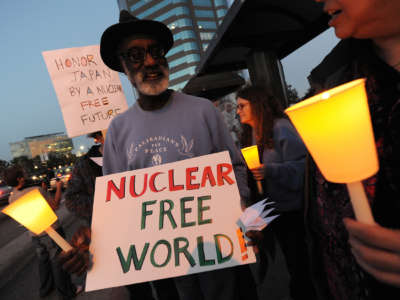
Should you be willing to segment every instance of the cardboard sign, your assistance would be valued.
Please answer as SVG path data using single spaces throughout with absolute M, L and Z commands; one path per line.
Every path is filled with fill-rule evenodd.
M 91 46 L 47 51 L 42 53 L 55 89 L 59 102 L 63 116 L 68 136 L 73 137 L 83 135 L 92 132 L 107 129 L 112 118 L 116 115 L 125 111 L 128 107 L 122 88 L 118 73 L 108 68 L 101 59 L 98 45 Z
M 241 229 L 236 224 L 241 214 L 240 197 L 229 153 L 226 151 L 149 168 L 98 177 L 96 183 L 92 225 L 92 239 L 90 247 L 94 263 L 92 269 L 87 273 L 86 291 L 112 287 L 196 273 L 256 262 L 253 250 L 246 248 Z

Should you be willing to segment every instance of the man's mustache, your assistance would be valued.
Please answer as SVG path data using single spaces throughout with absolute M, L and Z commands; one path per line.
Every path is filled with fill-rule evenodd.
M 159 66 L 152 66 L 144 67 L 141 71 L 141 72 L 143 75 L 145 79 L 148 75 L 156 73 L 164 76 L 167 74 L 167 70 L 165 66 L 157 65 Z
M 165 72 L 166 68 L 163 66 L 157 65 L 159 66 L 153 66 L 143 67 L 142 72 L 145 73 L 163 72 Z
M 154 65 L 148 66 L 144 66 L 143 64 L 138 68 L 134 68 L 133 65 L 128 65 L 128 69 L 131 73 L 135 74 L 142 73 L 142 75 L 145 75 L 150 73 L 159 72 L 165 75 L 167 74 L 168 67 L 168 63 L 166 59 L 163 60 Z

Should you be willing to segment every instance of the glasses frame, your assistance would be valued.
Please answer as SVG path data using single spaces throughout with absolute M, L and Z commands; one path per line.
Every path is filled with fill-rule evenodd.
M 129 62 L 135 64 L 140 64 L 144 63 L 148 53 L 154 60 L 158 60 L 164 58 L 166 53 L 164 48 L 162 45 L 158 44 L 154 44 L 146 48 L 140 47 L 133 47 L 128 49 L 127 51 L 119 53 L 119 56 L 127 62 Z M 135 53 L 137 54 L 132 53 L 134 50 L 138 51 L 142 51 L 140 52 Z
M 249 105 L 249 103 L 244 103 L 246 104 L 237 104 L 236 106 L 236 110 L 240 110 L 240 111 L 244 109 L 245 107 Z

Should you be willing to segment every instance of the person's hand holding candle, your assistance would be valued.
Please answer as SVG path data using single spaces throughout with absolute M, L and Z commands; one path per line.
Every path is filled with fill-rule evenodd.
M 388 229 L 375 224 L 371 225 L 362 223 L 349 218 L 345 218 L 344 223 L 349 233 L 349 242 L 353 255 L 361 267 L 372 275 L 377 279 L 383 282 L 400 287 L 400 230 Z
M 90 269 L 92 264 L 89 249 L 91 238 L 91 232 L 89 227 L 84 227 L 82 226 L 75 232 L 72 238 L 71 243 L 74 248 L 67 252 L 63 252 L 58 255 L 58 262 L 62 265 L 63 269 L 69 273 L 78 275 L 79 276 L 83 274 Z
M 262 242 L 264 239 L 264 235 L 262 231 L 250 230 L 245 233 L 246 237 L 250 240 L 246 243 L 246 246 L 253 247 L 254 252 L 257 254 L 259 253 L 259 246 Z
M 260 165 L 261 166 L 250 169 L 250 170 L 252 173 L 255 180 L 258 181 L 264 180 L 265 176 L 266 168 L 264 164 L 260 164 Z

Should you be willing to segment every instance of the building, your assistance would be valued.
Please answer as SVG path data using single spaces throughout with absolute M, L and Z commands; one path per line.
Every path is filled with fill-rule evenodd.
M 228 8 L 226 0 L 118 0 L 119 10 L 126 9 L 140 19 L 150 19 L 160 21 L 167 25 L 173 33 L 175 42 L 173 48 L 168 52 L 167 57 L 170 68 L 170 87 L 175 90 L 181 90 L 187 82 L 195 73 L 200 58 L 205 52 L 218 27 L 222 22 Z
M 15 158 L 22 156 L 25 156 L 29 158 L 33 158 L 37 156 L 40 156 L 42 160 L 47 160 L 49 152 L 54 152 L 58 154 L 71 154 L 73 147 L 72 139 L 68 138 L 64 133 L 56 133 L 52 134 L 28 137 L 21 141 L 9 143 L 12 157 Z

